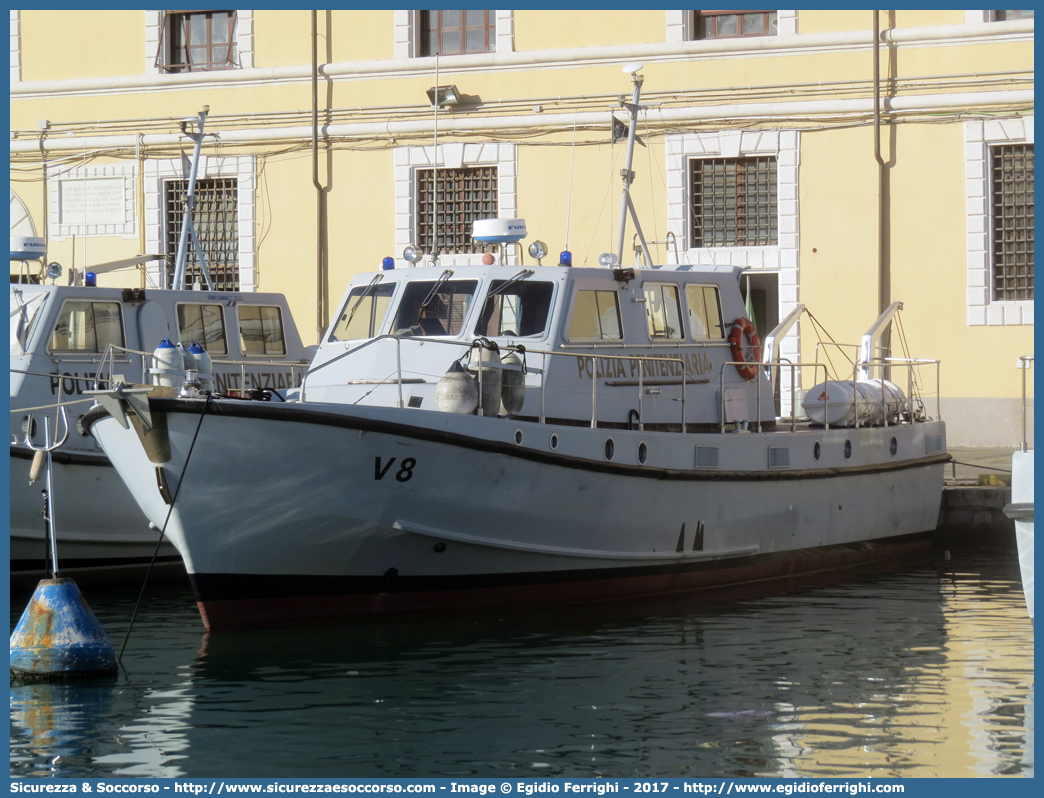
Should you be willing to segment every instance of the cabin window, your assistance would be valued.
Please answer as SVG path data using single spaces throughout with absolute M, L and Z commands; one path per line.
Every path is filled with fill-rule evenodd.
M 84 300 L 67 300 L 63 305 L 53 332 L 49 349 L 53 352 L 85 352 L 102 353 L 109 344 L 120 347 L 124 346 L 124 339 L 122 317 L 119 302 L 95 302 Z
M 569 341 L 585 340 L 618 340 L 623 338 L 617 294 L 613 291 L 580 290 L 576 292 L 569 334 Z
M 276 306 L 267 306 L 240 304 L 237 308 L 241 347 L 244 355 L 285 355 L 286 351 L 280 307 Z
M 680 339 L 684 337 L 682 326 L 679 293 L 678 287 L 674 285 L 653 285 L 647 284 L 643 287 L 650 339 Z
M 395 284 L 390 283 L 381 285 L 370 285 L 357 287 L 352 290 L 330 337 L 329 341 L 349 341 L 375 337 L 381 328 L 390 306 Z
M 215 304 L 177 304 L 177 311 L 180 340 L 185 343 L 198 342 L 210 355 L 226 355 L 228 351 L 222 306 Z
M 686 300 L 692 340 L 719 340 L 724 338 L 725 332 L 721 315 L 719 295 L 717 286 L 703 285 L 687 285 L 686 290 Z
M 392 328 L 395 335 L 432 336 L 458 335 L 461 331 L 477 289 L 477 280 L 440 280 L 411 282 L 405 288 Z
M 490 337 L 521 337 L 541 335 L 545 332 L 550 312 L 554 283 L 499 280 L 493 281 L 475 329 L 475 335 Z

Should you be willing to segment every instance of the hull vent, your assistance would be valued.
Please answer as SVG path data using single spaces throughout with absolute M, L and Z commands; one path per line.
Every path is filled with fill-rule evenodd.
M 695 462 L 696 467 L 711 468 L 717 468 L 719 460 L 718 456 L 719 452 L 718 447 L 703 447 L 697 446 Z

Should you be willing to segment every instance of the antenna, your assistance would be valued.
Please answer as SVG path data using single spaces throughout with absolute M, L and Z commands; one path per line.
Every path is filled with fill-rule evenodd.
M 632 168 L 638 112 L 641 108 L 639 101 L 641 89 L 644 78 L 637 73 L 644 67 L 642 63 L 629 63 L 623 67 L 624 73 L 630 73 L 634 85 L 631 103 L 621 103 L 630 114 L 626 160 L 625 166 L 621 173 L 623 183 L 616 253 L 616 264 L 622 264 L 627 215 L 629 211 L 636 228 L 646 262 L 651 267 L 653 262 L 632 201 L 630 197 L 630 186 L 634 179 Z
M 564 250 L 569 250 L 569 233 L 571 213 L 571 203 L 574 168 L 576 130 L 577 124 L 577 113 L 574 109 L 574 120 L 570 167 L 569 192 L 567 202 L 567 213 Z

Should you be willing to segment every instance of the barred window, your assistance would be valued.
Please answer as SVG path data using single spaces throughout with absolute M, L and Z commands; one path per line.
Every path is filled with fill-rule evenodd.
M 993 285 L 993 297 L 994 301 L 1017 300 L 1034 300 L 1034 157 L 1032 144 L 1021 144 L 992 147 Z
M 773 10 L 744 11 L 726 10 L 715 10 L 711 11 L 693 11 L 692 35 L 696 39 L 708 39 L 750 37 L 773 35 L 777 34 L 777 11 Z
M 422 251 L 432 253 L 436 243 L 440 253 L 463 254 L 484 252 L 484 245 L 472 240 L 472 225 L 475 220 L 496 218 L 498 214 L 497 183 L 497 168 L 492 166 L 437 170 L 437 197 L 433 189 L 432 169 L 417 170 L 417 243 Z M 433 227 L 437 229 L 437 240 L 433 241 Z
M 1003 21 L 1019 19 L 1034 19 L 1034 10 L 994 10 L 993 15 L 994 21 Z
M 209 71 L 235 68 L 238 59 L 236 48 L 236 12 L 231 10 L 200 11 L 167 11 L 163 33 L 168 41 L 165 62 L 158 65 L 167 72 Z
M 690 222 L 692 247 L 755 246 L 774 245 L 778 243 L 777 187 L 777 165 L 775 156 L 762 157 L 708 159 L 692 159 L 691 164 L 690 186 L 691 192 Z
M 433 10 L 419 12 L 419 52 L 421 56 L 473 53 L 495 52 L 496 28 L 496 12 L 492 10 Z
M 207 267 L 216 290 L 239 291 L 238 228 L 237 178 L 217 178 L 196 180 L 194 226 L 205 256 Z M 172 180 L 165 183 L 166 244 L 168 260 L 173 265 L 181 233 L 188 185 L 188 180 Z M 205 285 L 195 249 L 188 239 L 187 280 L 189 284 L 197 280 Z M 172 287 L 173 269 L 168 267 L 168 285 Z

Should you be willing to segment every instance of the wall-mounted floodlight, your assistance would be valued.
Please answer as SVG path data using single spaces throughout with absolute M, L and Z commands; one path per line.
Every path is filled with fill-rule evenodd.
M 438 105 L 439 107 L 458 105 L 461 103 L 462 95 L 455 85 L 449 85 L 429 88 L 426 92 L 428 99 L 432 106 Z

